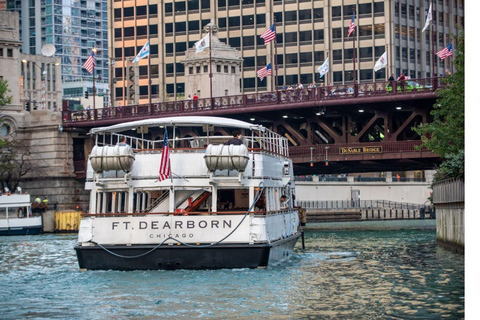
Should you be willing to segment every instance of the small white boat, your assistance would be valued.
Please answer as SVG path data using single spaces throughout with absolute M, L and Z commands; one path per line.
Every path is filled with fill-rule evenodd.
M 261 126 L 233 119 L 214 117 L 172 117 L 137 121 L 90 130 L 95 139 L 95 145 L 89 157 L 86 186 L 91 193 L 88 213 L 82 215 L 77 244 L 75 248 L 80 268 L 87 270 L 186 269 L 251 268 L 264 267 L 287 260 L 291 257 L 296 242 L 301 235 L 299 214 L 293 205 L 294 184 L 292 163 L 288 156 L 288 143 L 285 138 Z M 241 145 L 224 145 L 232 136 L 217 135 L 227 130 L 240 130 L 245 133 Z M 145 140 L 145 135 L 155 138 Z M 126 136 L 126 144 L 121 140 Z
M 15 194 L 5 195 L 0 196 L 0 235 L 35 235 L 40 233 L 43 231 L 42 216 L 34 216 L 31 208 L 30 195 L 26 194 Z

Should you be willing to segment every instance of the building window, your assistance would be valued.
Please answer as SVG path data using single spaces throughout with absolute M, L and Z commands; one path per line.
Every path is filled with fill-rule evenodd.
M 359 6 L 358 11 L 359 15 L 363 15 L 366 16 L 371 15 L 372 11 L 372 8 L 371 3 L 366 3 L 364 4 L 359 4 Z
M 253 88 L 255 88 L 255 82 L 256 78 L 245 78 L 243 82 L 244 86 L 244 89 Z
M 373 80 L 373 69 L 366 69 L 364 70 L 360 70 L 360 80 Z
M 298 58 L 297 53 L 292 53 L 294 54 L 285 54 L 285 62 L 287 65 L 290 64 L 297 64 L 298 62 Z
M 342 37 L 342 28 L 332 28 L 332 39 L 341 39 Z
M 317 20 L 323 20 L 323 8 L 317 8 L 319 9 L 314 9 L 313 13 L 314 15 L 314 19 Z
M 336 7 L 332 7 L 332 17 L 341 17 L 341 7 L 339 6 L 334 6 Z
M 333 74 L 333 82 L 342 82 L 343 80 L 343 72 L 341 71 L 335 71 Z
M 324 40 L 324 30 L 322 29 L 320 30 L 314 30 L 314 40 Z
M 374 2 L 373 7 L 374 8 L 374 12 L 376 15 L 379 14 L 383 14 L 384 12 L 384 2 Z
M 9 122 L 3 121 L 0 127 L 0 132 L 1 136 L 5 137 L 9 135 L 13 132 L 11 123 Z
M 221 71 L 221 65 L 217 65 L 217 73 L 220 73 Z

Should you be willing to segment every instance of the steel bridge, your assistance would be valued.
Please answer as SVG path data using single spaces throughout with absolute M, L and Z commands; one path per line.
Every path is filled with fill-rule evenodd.
M 440 161 L 438 156 L 429 151 L 419 149 L 420 137 L 412 130 L 417 124 L 430 122 L 430 112 L 437 97 L 435 91 L 442 88 L 444 84 L 439 77 L 390 82 L 387 81 L 311 88 L 299 90 L 284 90 L 272 92 L 248 93 L 240 95 L 198 99 L 198 101 L 187 100 L 122 106 L 92 110 L 72 111 L 63 111 L 63 127 L 67 130 L 88 130 L 93 127 L 112 125 L 122 122 L 159 117 L 188 115 L 193 116 L 224 116 L 255 123 L 259 123 L 288 138 L 290 142 L 290 155 L 296 165 L 296 174 L 345 173 L 354 172 L 418 170 L 434 168 Z M 195 132 L 180 132 L 180 137 L 196 135 Z M 230 134 L 224 130 L 219 128 L 219 133 Z

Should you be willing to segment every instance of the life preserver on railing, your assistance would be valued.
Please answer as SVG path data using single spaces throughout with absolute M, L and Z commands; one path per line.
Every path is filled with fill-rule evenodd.
M 175 211 L 177 212 L 173 215 L 176 216 L 182 216 L 180 215 L 188 216 L 188 212 L 187 214 L 186 210 L 179 208 Z

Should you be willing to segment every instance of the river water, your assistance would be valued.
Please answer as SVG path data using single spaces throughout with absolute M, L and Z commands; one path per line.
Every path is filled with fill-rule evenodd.
M 0 237 L 0 318 L 6 319 L 259 319 L 464 319 L 464 256 L 446 250 L 436 244 L 435 230 L 390 230 L 386 231 L 305 231 L 305 250 L 299 241 L 292 259 L 284 264 L 266 269 L 143 271 L 124 272 L 116 271 L 79 271 L 74 250 L 76 235 L 63 235 L 53 234 L 33 236 Z

